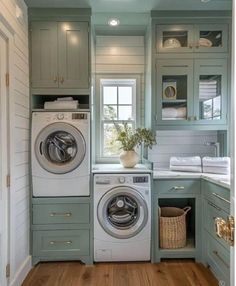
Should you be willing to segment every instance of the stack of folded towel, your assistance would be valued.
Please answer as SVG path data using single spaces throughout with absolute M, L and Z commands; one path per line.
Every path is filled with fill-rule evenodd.
M 71 97 L 65 97 L 61 98 L 57 98 L 57 100 L 46 102 L 44 104 L 44 109 L 77 109 L 79 104 L 78 100 L 73 100 L 73 98 Z
M 203 171 L 205 173 L 226 174 L 230 174 L 230 158 L 228 157 L 203 157 L 202 161 Z
M 201 158 L 198 156 L 195 156 L 191 157 L 171 157 L 170 160 L 170 170 L 174 171 L 197 172 L 202 172 L 201 162 Z

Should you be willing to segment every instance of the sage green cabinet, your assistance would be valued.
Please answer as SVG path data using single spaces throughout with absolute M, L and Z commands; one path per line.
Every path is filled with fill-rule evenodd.
M 54 88 L 58 87 L 58 60 L 57 37 L 57 22 L 32 22 L 31 25 L 31 79 L 33 88 L 43 88 L 45 87 L 50 88 Z
M 31 227 L 32 231 L 32 254 L 33 264 L 36 264 L 40 261 L 50 261 L 73 260 L 80 260 L 87 264 L 93 264 L 93 245 L 92 210 L 90 206 L 90 198 L 86 197 L 77 197 L 75 198 L 65 197 L 63 198 L 32 198 L 32 223 Z
M 159 53 L 210 53 L 219 52 L 226 53 L 228 50 L 228 24 L 206 23 L 208 24 L 176 24 L 160 25 L 156 25 L 156 52 Z
M 31 74 L 32 88 L 45 88 L 80 89 L 85 89 L 89 87 L 89 42 L 88 31 L 89 27 L 88 22 L 55 22 L 33 21 L 31 24 Z
M 224 59 L 207 59 L 203 60 L 199 59 L 159 59 L 156 63 L 156 117 L 156 125 L 215 125 L 226 124 L 227 106 L 227 61 Z
M 219 281 L 222 281 L 223 285 L 230 286 L 230 247 L 228 243 L 222 238 L 218 236 L 216 232 L 215 221 L 216 218 L 221 218 L 227 221 L 230 211 L 230 190 L 210 182 L 204 180 L 202 183 L 202 194 L 203 204 L 202 223 L 203 227 L 202 234 L 202 238 L 205 242 L 202 249 L 203 254 L 202 255 L 204 264 L 210 267 L 210 268 Z
M 192 179 L 158 179 L 154 180 L 153 189 L 152 208 L 153 206 L 153 220 L 152 261 L 155 262 L 160 262 L 164 258 L 194 258 L 198 261 L 201 261 L 201 227 L 200 223 L 201 219 L 200 212 L 200 204 L 201 200 L 200 196 L 201 188 L 201 183 L 199 179 L 194 180 Z M 187 206 L 191 206 L 191 210 L 187 216 L 187 239 L 186 246 L 182 248 L 172 249 L 164 249 L 159 246 L 159 207 L 167 207 L 165 206 L 183 208 Z

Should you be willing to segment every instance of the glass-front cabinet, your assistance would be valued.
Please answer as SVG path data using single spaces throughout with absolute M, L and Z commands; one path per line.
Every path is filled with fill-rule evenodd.
M 157 73 L 156 89 L 157 93 L 156 102 L 156 119 L 158 124 L 166 125 L 195 124 L 226 124 L 227 96 L 227 65 L 224 59 L 191 60 L 171 59 L 166 60 L 162 59 L 157 61 L 156 65 Z
M 225 59 L 209 60 L 196 60 L 194 66 L 194 113 L 195 119 L 200 123 L 209 124 L 222 123 L 220 124 L 226 123 L 227 97 L 227 67 Z
M 156 84 L 157 92 L 157 114 L 156 114 L 158 122 L 165 122 L 171 124 L 179 123 L 176 124 L 185 123 L 190 120 L 193 113 L 192 95 L 193 79 L 193 60 L 158 60 L 156 65 L 157 71 L 157 80 Z
M 198 53 L 205 52 L 203 53 L 220 52 L 227 52 L 228 46 L 228 28 L 227 24 L 211 24 L 189 25 L 169 24 L 171 25 L 156 25 L 156 33 L 157 53 L 191 53 L 195 52 Z

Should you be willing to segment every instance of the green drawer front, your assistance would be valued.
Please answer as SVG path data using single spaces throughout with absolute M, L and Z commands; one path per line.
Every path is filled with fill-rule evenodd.
M 219 281 L 220 280 L 221 280 L 225 282 L 225 286 L 229 286 L 230 268 L 230 252 L 228 251 L 223 247 L 207 233 L 205 232 L 207 235 L 206 240 L 207 238 L 207 254 L 206 252 L 207 258 L 207 262 L 213 272 Z
M 89 255 L 89 249 L 90 237 L 89 230 L 58 230 L 54 231 L 33 231 L 33 255 L 36 256 L 45 257 L 70 256 L 82 256 Z
M 228 214 L 223 210 L 219 207 L 215 205 L 211 202 L 207 200 L 204 200 L 204 228 L 220 243 L 229 251 L 230 249 L 230 247 L 227 242 L 223 239 L 218 237 L 215 230 L 215 219 L 216 217 L 220 217 L 226 220 L 229 214 Z
M 204 183 L 203 181 L 203 192 L 204 196 L 208 198 L 212 203 L 218 206 L 228 212 L 230 211 L 230 190 L 214 184 L 205 181 Z
M 90 221 L 90 215 L 89 204 L 49 204 L 47 205 L 33 205 L 33 224 L 59 224 L 78 223 L 76 224 L 83 223 L 89 223 Z
M 159 194 L 193 194 L 200 193 L 200 180 L 157 180 L 155 183 L 154 193 L 155 192 Z

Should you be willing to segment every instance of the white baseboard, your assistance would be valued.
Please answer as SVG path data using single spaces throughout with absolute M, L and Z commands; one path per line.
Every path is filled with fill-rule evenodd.
M 30 256 L 28 256 L 22 264 L 21 266 L 16 273 L 13 278 L 14 279 L 10 281 L 10 286 L 21 286 L 24 280 L 31 269 L 32 267 L 32 257 Z

